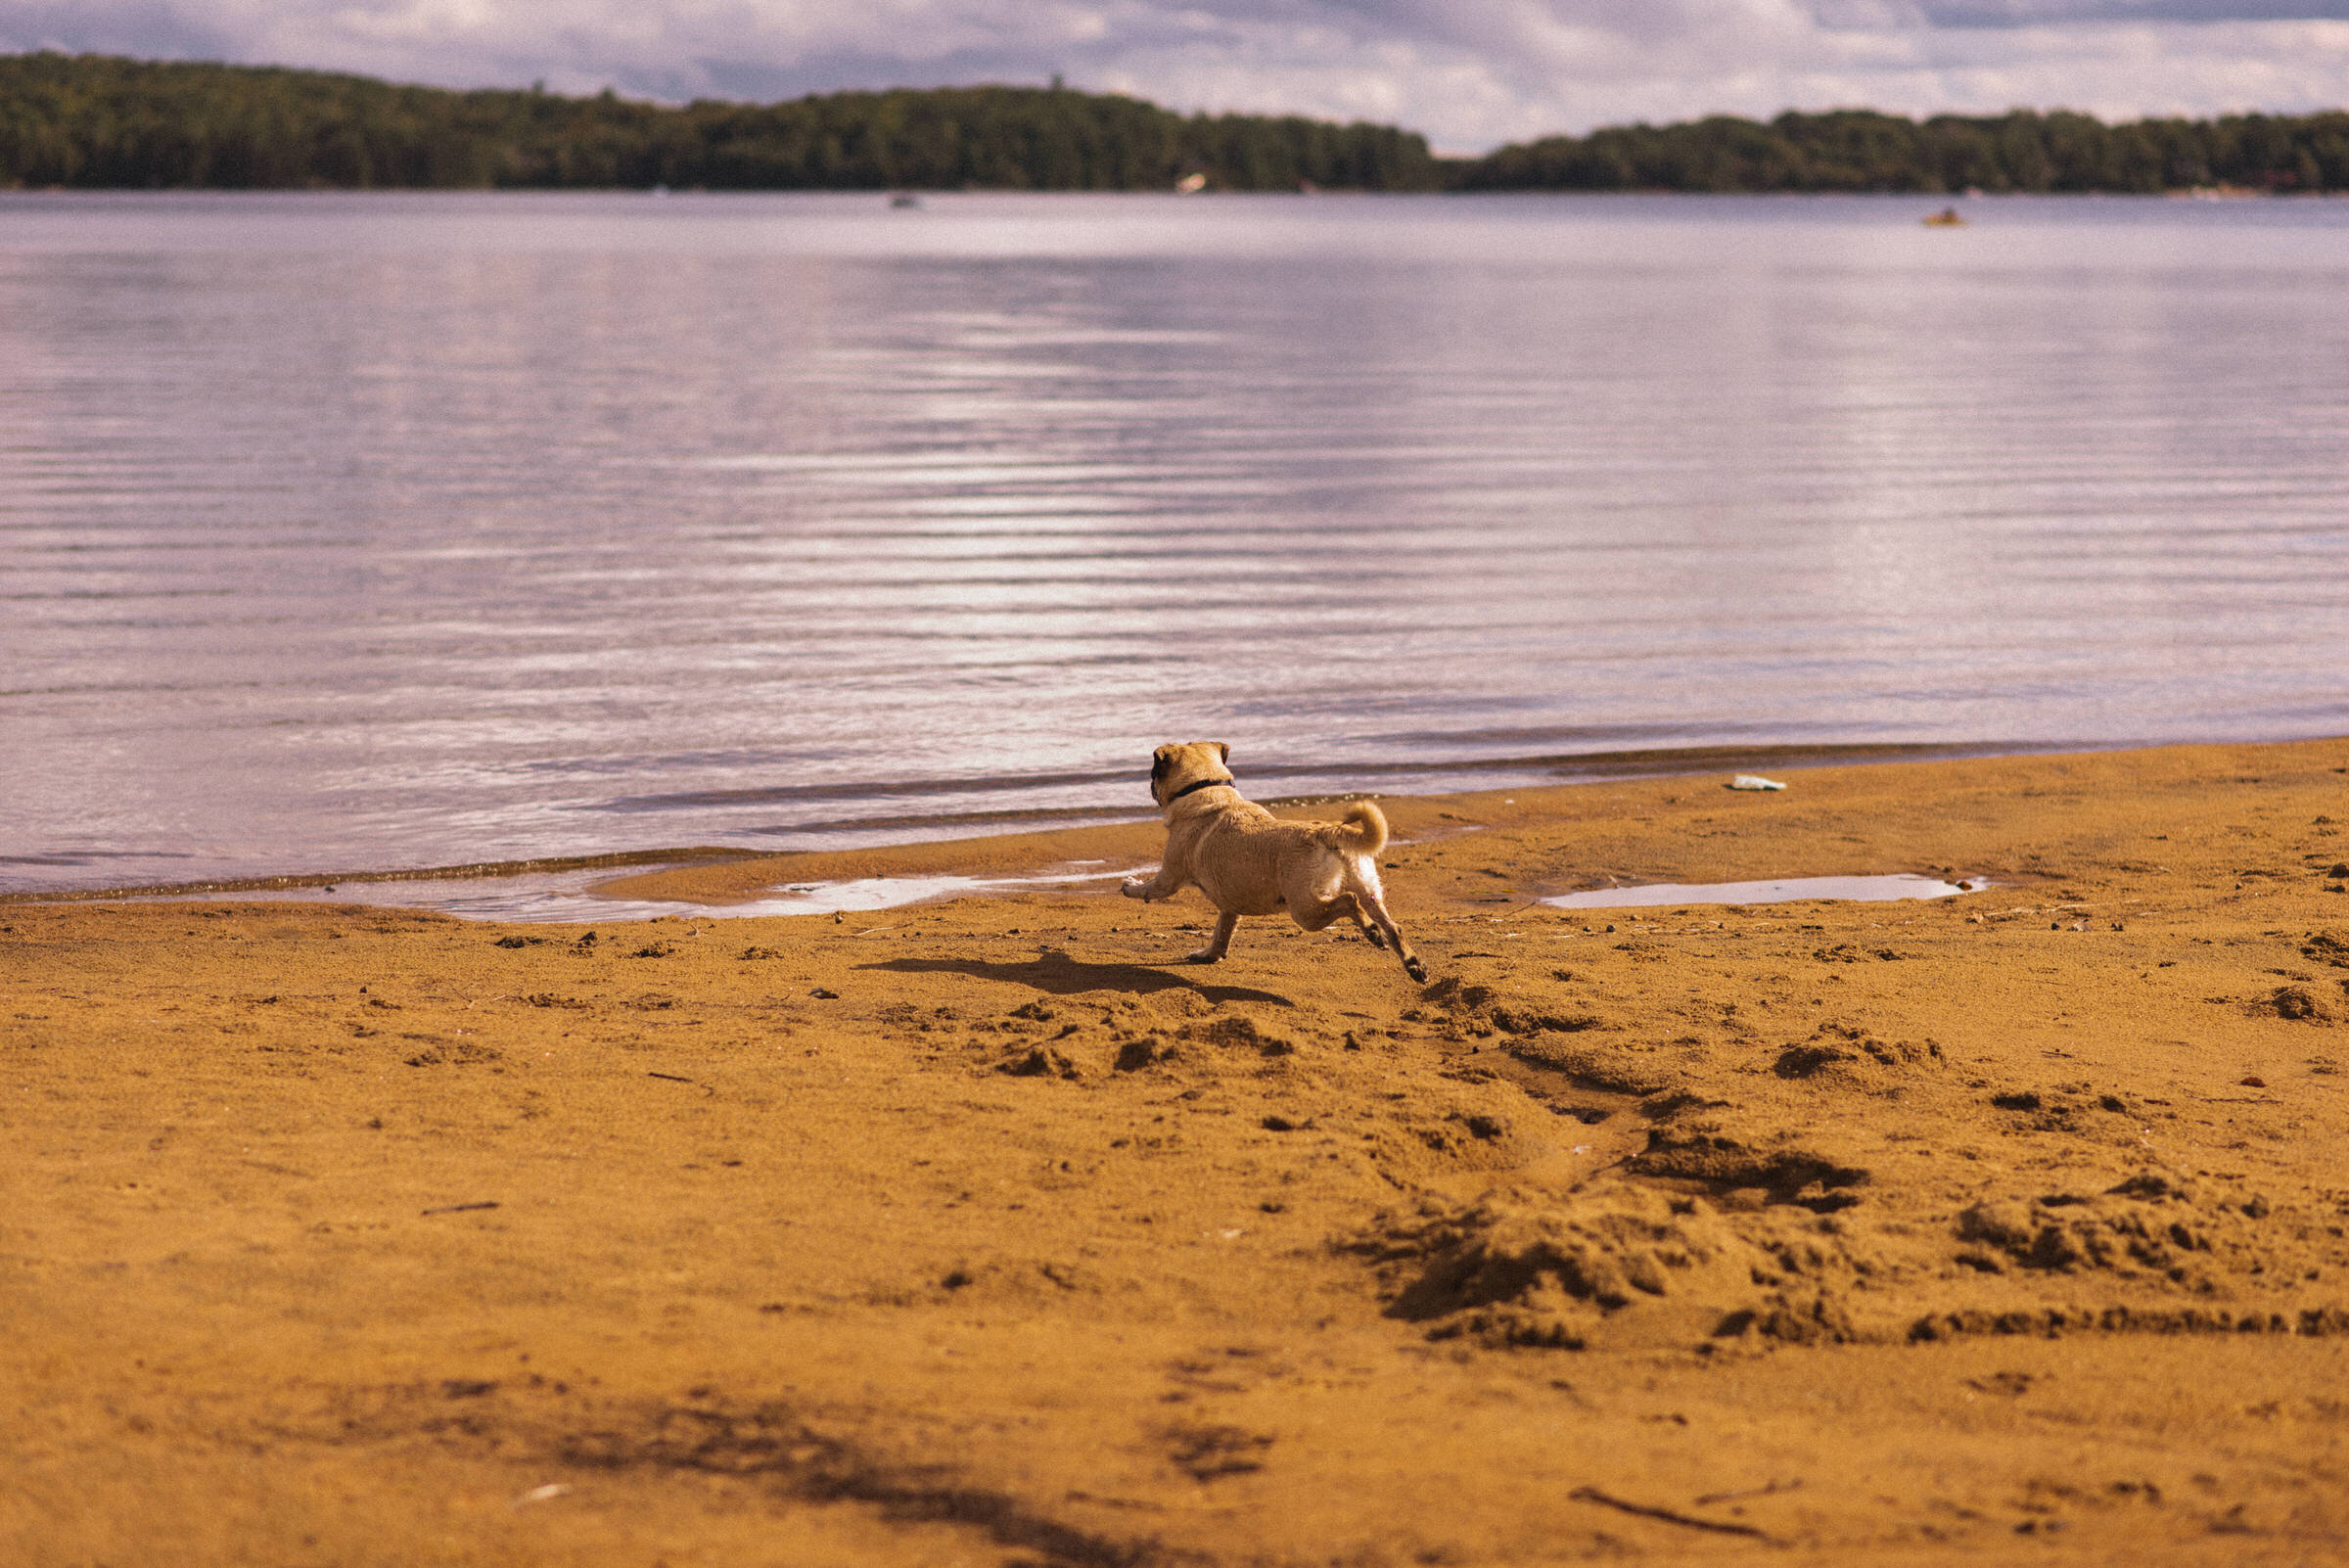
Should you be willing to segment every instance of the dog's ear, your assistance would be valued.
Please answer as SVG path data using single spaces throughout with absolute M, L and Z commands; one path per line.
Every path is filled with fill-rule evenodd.
M 1172 745 L 1162 745 L 1153 753 L 1153 762 L 1152 775 L 1154 779 L 1163 777 L 1169 769 L 1172 758 L 1177 748 Z
M 1228 764 L 1230 750 L 1228 743 L 1216 742 L 1216 745 L 1221 755 L 1221 761 Z

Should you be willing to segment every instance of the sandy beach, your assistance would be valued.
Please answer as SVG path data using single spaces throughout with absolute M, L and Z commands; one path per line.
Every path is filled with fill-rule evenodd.
M 1719 774 L 1385 802 L 1402 844 L 1385 858 L 1391 906 L 1433 971 L 1424 988 L 1359 940 L 1250 920 L 1221 966 L 1181 964 L 1211 917 L 1196 894 L 1145 908 L 1101 880 L 846 916 L 712 919 L 709 907 L 788 884 L 880 875 L 1057 875 L 1153 862 L 1155 822 L 831 854 L 714 861 L 615 879 L 615 895 L 686 900 L 650 923 L 495 926 L 358 903 L 29 901 L 0 903 L 0 1560 L 21 1564 L 1362 1565 L 1642 1561 L 2313 1563 L 2349 1556 L 2349 740 L 1801 769 L 1781 794 L 1729 792 Z M 1990 879 L 1987 890 L 1938 900 L 1559 910 L 1538 899 L 1597 885 L 1902 872 Z

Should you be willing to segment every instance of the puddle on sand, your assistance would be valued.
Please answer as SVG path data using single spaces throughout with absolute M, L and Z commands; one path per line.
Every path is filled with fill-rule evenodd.
M 1983 890 L 1990 885 L 1984 878 L 1966 878 L 1953 883 L 1917 875 L 1894 875 L 1796 878 L 1749 882 L 1696 885 L 1666 884 L 1599 889 L 1543 899 L 1543 905 L 1566 908 L 1603 908 L 1693 904 L 1747 905 L 1813 899 L 1870 901 L 1941 899 Z
M 982 878 L 950 875 L 862 879 L 831 883 L 791 884 L 770 890 L 771 897 L 741 904 L 689 906 L 696 916 L 773 916 L 873 911 L 959 896 L 1014 892 L 1040 887 L 1069 886 L 1133 875 L 1128 871 L 1098 871 L 1047 876 Z M 683 913 L 677 905 L 664 905 L 659 913 Z
M 611 867 L 490 878 L 380 880 L 263 892 L 222 890 L 202 895 L 205 899 L 294 901 L 425 908 L 466 919 L 520 923 L 570 923 L 681 917 L 708 919 L 865 913 L 951 898 L 1097 883 L 1151 871 L 1146 866 L 1011 878 L 945 875 L 872 878 L 781 885 L 753 900 L 723 903 L 614 899 L 598 896 L 593 889 L 615 877 Z M 1805 878 L 1703 885 L 1666 884 L 1599 889 L 1543 899 L 1543 905 L 1569 909 L 1698 904 L 1759 904 L 1809 899 L 1883 900 L 1945 898 L 1985 889 L 1991 884 L 1980 877 L 1946 883 L 1923 875 Z
M 1117 870 L 1042 876 L 980 878 L 946 875 L 791 884 L 769 890 L 768 896 L 751 901 L 710 904 L 681 901 L 601 898 L 592 889 L 616 876 L 609 866 L 574 871 L 491 878 L 349 881 L 338 885 L 267 891 L 219 891 L 202 896 L 209 901 L 265 899 L 431 909 L 461 918 L 515 923 L 561 923 L 643 920 L 664 917 L 706 919 L 868 912 L 959 896 L 991 894 L 1104 881 L 1136 873 Z

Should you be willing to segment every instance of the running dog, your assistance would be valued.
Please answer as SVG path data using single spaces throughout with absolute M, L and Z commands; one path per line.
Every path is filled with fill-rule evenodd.
M 1285 911 L 1307 932 L 1320 931 L 1342 916 L 1351 917 L 1372 946 L 1395 951 L 1412 980 L 1425 982 L 1426 971 L 1384 906 L 1375 857 L 1388 842 L 1388 825 L 1378 807 L 1364 801 L 1351 804 L 1340 822 L 1288 822 L 1241 797 L 1228 768 L 1229 746 L 1217 742 L 1161 745 L 1154 754 L 1152 797 L 1167 812 L 1169 835 L 1162 865 L 1154 878 L 1126 880 L 1122 892 L 1146 902 L 1170 898 L 1187 885 L 1197 885 L 1221 916 L 1209 945 L 1187 956 L 1192 963 L 1213 963 L 1223 959 L 1240 917 Z

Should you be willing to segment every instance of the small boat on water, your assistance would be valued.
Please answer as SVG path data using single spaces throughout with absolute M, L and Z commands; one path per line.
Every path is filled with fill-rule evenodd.
M 899 192 L 892 194 L 889 205 L 894 208 L 919 208 L 922 205 L 919 196 L 910 192 Z
M 1926 215 L 1922 220 L 1924 226 L 1941 227 L 1952 227 L 1964 226 L 1966 221 L 1955 207 L 1949 207 L 1938 212 Z

